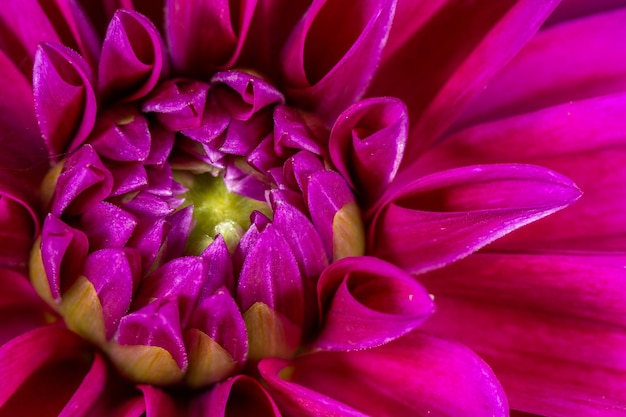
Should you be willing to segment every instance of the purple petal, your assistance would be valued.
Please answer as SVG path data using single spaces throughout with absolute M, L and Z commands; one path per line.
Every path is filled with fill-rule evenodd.
M 206 270 L 207 275 L 201 291 L 200 299 L 206 298 L 215 293 L 221 286 L 225 286 L 229 292 L 234 293 L 234 283 L 233 264 L 225 240 L 221 235 L 217 235 L 213 241 L 203 252 L 200 256 L 211 266 Z
M 120 10 L 115 13 L 108 27 L 102 48 L 98 69 L 98 90 L 105 99 L 114 99 L 122 97 L 127 101 L 135 100 L 144 96 L 154 88 L 165 69 L 166 60 L 163 42 L 157 29 L 151 21 L 141 14 L 126 10 Z
M 175 68 L 184 74 L 205 77 L 215 69 L 232 67 L 239 55 L 249 27 L 256 4 L 256 0 L 246 0 L 236 4 L 225 0 L 214 1 L 210 2 L 195 0 L 167 0 L 165 12 L 166 26 L 166 35 Z
M 407 110 L 403 103 L 398 100 L 390 98 L 381 98 L 363 100 L 350 107 L 339 116 L 330 134 L 329 145 L 331 159 L 337 169 L 352 187 L 371 201 L 380 195 L 385 188 L 394 178 L 400 166 L 406 143 L 408 131 L 408 119 Z
M 110 195 L 113 185 L 113 179 L 111 174 L 102 163 L 94 149 L 89 145 L 85 145 L 71 155 L 67 160 L 59 177 L 52 201 L 51 212 L 58 217 L 65 213 L 72 215 L 80 214 L 93 207 Z
M 172 150 L 174 145 L 175 133 L 159 127 L 160 126 L 150 126 L 151 140 L 150 149 L 150 153 L 145 162 L 147 164 L 151 164 L 158 165 L 166 162 Z
M 314 347 L 325 350 L 344 351 L 367 349 L 387 343 L 413 330 L 433 313 L 434 305 L 426 290 L 410 275 L 393 265 L 373 257 L 353 257 L 340 260 L 334 263 L 323 272 L 318 283 L 319 306 L 323 324 L 320 332 L 313 344 Z
M 145 116 L 131 105 L 115 107 L 100 115 L 90 141 L 95 150 L 101 155 L 112 160 L 125 162 L 132 161 L 143 161 L 150 155 L 151 136 L 148 121 Z
M 283 52 L 283 71 L 286 75 L 288 96 L 305 106 L 311 108 L 328 123 L 332 123 L 339 113 L 359 98 L 364 92 L 377 67 L 391 24 L 395 10 L 396 0 L 343 1 L 333 0 L 315 0 L 293 32 Z
M 145 187 L 148 182 L 147 173 L 143 163 L 139 162 L 131 163 L 133 162 L 116 162 L 107 160 L 106 165 L 113 177 L 114 184 L 110 196 L 112 197 L 121 196 L 125 194 L 131 194 L 137 192 Z
M 239 375 L 217 384 L 211 389 L 195 397 L 192 401 L 190 415 L 194 417 L 199 417 L 209 415 L 212 417 L 231 416 L 235 417 L 252 415 L 260 417 L 280 417 L 281 415 L 272 398 L 261 384 L 256 380 L 246 375 Z
M 158 87 L 142 105 L 142 112 L 155 112 L 157 118 L 161 124 L 171 131 L 177 131 L 187 129 L 197 129 L 202 123 L 209 89 L 209 85 L 203 82 L 184 79 L 169 80 Z
M 139 223 L 127 246 L 135 248 L 139 251 L 142 259 L 142 271 L 150 271 L 155 261 L 170 228 L 169 223 L 164 219 L 153 220 L 148 219 Z
M 104 248 L 119 248 L 124 247 L 132 235 L 137 225 L 137 220 L 135 216 L 112 204 L 107 202 L 102 202 L 85 212 L 80 219 L 80 228 L 88 237 L 91 251 Z
M 82 232 L 69 226 L 53 215 L 49 213 L 44 222 L 41 240 L 41 252 L 43 263 L 43 269 L 47 278 L 49 289 L 53 299 L 59 300 L 63 291 L 77 278 L 82 271 L 83 264 L 87 255 L 89 242 L 86 235 Z
M 225 153 L 245 156 L 249 154 L 260 144 L 263 139 L 271 133 L 271 120 L 269 111 L 267 110 L 252 115 L 250 119 L 245 121 L 233 120 L 229 123 L 224 140 L 218 150 Z
M 415 332 L 378 348 L 346 353 L 319 353 L 301 356 L 291 362 L 271 358 L 263 360 L 259 366 L 262 376 L 274 398 L 284 412 L 290 415 L 307 416 L 331 415 L 342 416 L 392 416 L 433 415 L 450 417 L 467 416 L 488 416 L 501 417 L 508 416 L 509 411 L 505 394 L 489 367 L 475 354 L 463 346 Z
M 461 342 L 476 350 L 492 367 L 506 390 L 513 408 L 543 415 L 590 415 L 623 416 L 626 397 L 623 388 L 626 378 L 626 335 L 623 328 L 626 323 L 625 271 L 626 257 L 622 254 L 583 253 L 577 254 L 510 254 L 486 253 L 472 256 L 454 265 L 422 276 L 426 285 L 435 295 L 438 310 L 424 326 L 426 330 Z
M 85 262 L 83 273 L 93 286 L 101 303 L 107 340 L 111 339 L 115 333 L 122 317 L 128 312 L 134 292 L 138 285 L 141 271 L 140 266 L 141 260 L 136 250 L 126 249 L 103 249 L 90 253 Z
M 284 181 L 289 187 L 295 191 L 301 191 L 305 192 L 307 188 L 306 183 L 310 175 L 316 172 L 325 170 L 324 165 L 318 156 L 308 151 L 301 151 L 288 159 L 284 164 Z
M 125 316 L 121 319 L 115 342 L 121 345 L 134 345 L 158 347 L 166 350 L 173 358 L 180 369 L 185 369 L 187 365 L 187 356 L 181 332 L 181 327 L 178 307 L 176 301 L 161 298 L 132 313 Z M 172 376 L 164 375 L 166 379 Z
M 209 94 L 202 116 L 201 122 L 199 126 L 195 128 L 185 129 L 181 132 L 186 136 L 200 143 L 208 145 L 213 143 L 227 128 L 231 120 L 231 116 L 219 103 L 215 94 Z M 215 149 L 219 148 L 221 144 L 215 145 Z
M 383 203 L 384 207 L 374 218 L 370 232 L 371 252 L 377 256 L 390 261 L 413 273 L 417 273 L 440 267 L 463 257 L 514 230 L 564 208 L 578 199 L 581 193 L 571 180 L 552 171 L 532 165 L 495 164 L 459 168 L 442 172 L 417 179 L 397 192 L 391 192 Z
M 254 303 L 261 302 L 284 315 L 295 324 L 303 323 L 304 305 L 302 287 L 302 279 L 294 256 L 289 246 L 280 232 L 274 226 L 269 226 L 260 233 L 257 240 L 249 250 L 243 264 L 237 287 L 237 300 L 243 312 L 249 309 Z
M 322 154 L 324 146 L 328 136 L 328 132 L 323 123 L 314 116 L 300 112 L 293 108 L 283 105 L 279 105 L 275 107 L 273 116 L 274 122 L 274 134 L 275 152 L 279 155 L 286 156 L 290 150 L 305 150 L 318 155 Z
M 173 214 L 167 217 L 170 227 L 166 238 L 165 245 L 160 258 L 160 262 L 164 263 L 176 259 L 184 254 L 185 249 L 193 224 L 193 206 L 188 206 L 173 213 Z
M 85 140 L 93 128 L 96 118 L 97 107 L 96 99 L 91 82 L 91 76 L 90 69 L 80 55 L 65 46 L 56 44 L 42 44 L 38 46 L 33 69 L 33 88 L 36 116 L 45 142 L 52 156 L 56 158 L 59 154 L 77 149 Z

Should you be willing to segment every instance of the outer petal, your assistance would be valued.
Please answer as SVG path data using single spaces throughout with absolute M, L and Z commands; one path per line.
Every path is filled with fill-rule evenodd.
M 332 123 L 339 113 L 359 98 L 364 92 L 377 66 L 390 29 L 395 9 L 396 0 L 341 1 L 337 0 L 315 0 L 291 36 L 283 52 L 283 71 L 286 77 L 288 95 L 314 110 L 328 122 Z M 329 31 L 330 26 L 336 30 Z
M 319 353 L 302 356 L 291 362 L 274 359 L 264 359 L 258 367 L 274 398 L 285 413 L 301 416 L 416 416 L 508 416 L 508 408 L 505 395 L 490 369 L 483 361 L 465 347 L 420 333 L 413 333 L 381 347 L 364 351 L 344 353 Z
M 424 325 L 426 330 L 460 341 L 475 349 L 493 368 L 506 390 L 513 408 L 543 415 L 558 416 L 587 415 L 626 416 L 626 396 L 623 389 L 626 379 L 626 292 L 625 255 L 589 254 L 574 255 L 528 255 L 486 254 L 474 255 L 449 267 L 421 277 L 435 297 L 439 311 Z
M 560 210 L 578 199 L 581 193 L 570 179 L 535 165 L 488 165 L 460 168 L 430 175 L 416 180 L 399 191 L 390 193 L 381 200 L 382 210 L 374 216 L 370 230 L 371 252 L 414 273 L 418 273 L 439 267 L 470 254 L 485 245 L 520 227 Z
M 477 91 L 526 43 L 557 4 L 558 0 L 529 0 L 470 3 L 460 0 L 446 2 L 424 26 L 419 26 L 413 35 L 384 60 L 368 94 L 374 96 L 389 95 L 397 97 L 407 104 L 412 122 L 411 134 L 408 144 L 406 161 L 410 161 L 446 129 L 463 108 L 469 98 Z M 450 30 L 452 24 L 455 28 L 454 32 Z

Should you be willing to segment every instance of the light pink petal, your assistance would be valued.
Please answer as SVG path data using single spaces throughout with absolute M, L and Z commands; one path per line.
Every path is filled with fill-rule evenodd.
M 241 52 L 257 2 L 256 0 L 244 0 L 240 2 L 230 2 L 226 0 L 219 0 L 210 2 L 197 0 L 167 0 L 165 12 L 166 22 L 166 34 L 171 53 L 174 66 L 177 70 L 187 75 L 208 77 L 215 69 L 224 69 L 232 67 Z
M 582 193 L 571 180 L 550 170 L 532 165 L 495 164 L 471 166 L 449 170 L 419 178 L 397 191 L 392 191 L 380 201 L 383 208 L 373 219 L 369 239 L 371 253 L 415 273 L 437 268 L 468 255 L 476 250 L 518 228 L 564 208 L 578 199 Z
M 463 346 L 420 333 L 414 332 L 381 347 L 362 351 L 345 353 L 318 353 L 302 356 L 290 362 L 271 358 L 261 361 L 259 367 L 261 374 L 274 398 L 285 414 L 303 416 L 397 416 L 430 415 L 456 417 L 461 416 L 508 416 L 508 406 L 504 392 L 490 369 L 479 357 Z
M 561 24 L 538 33 L 503 70 L 499 72 L 472 102 L 456 125 L 467 125 L 486 120 L 492 120 L 577 100 L 626 91 L 626 84 L 623 75 L 626 70 L 626 53 L 620 40 L 626 37 L 626 29 L 623 24 L 626 14 L 626 8 Z M 500 94 L 504 90 L 508 94 Z M 524 82 L 518 82 L 523 77 Z
M 405 161 L 410 161 L 426 147 L 435 141 L 449 126 L 475 92 L 482 89 L 484 85 L 533 35 L 559 1 L 553 0 L 530 0 L 487 2 L 478 4 L 458 0 L 446 2 L 432 18 L 383 61 L 368 92 L 372 96 L 390 95 L 400 99 L 409 107 L 411 126 Z
M 329 124 L 348 106 L 358 100 L 367 87 L 376 69 L 390 29 L 395 9 L 396 0 L 370 0 L 366 1 L 342 0 L 314 0 L 309 9 L 293 32 L 283 51 L 282 62 L 287 85 L 287 95 L 302 105 L 312 109 Z
M 452 266 L 422 277 L 427 287 L 434 295 L 438 310 L 423 328 L 441 336 L 457 340 L 476 350 L 492 367 L 506 390 L 513 408 L 543 415 L 586 415 L 623 416 L 626 412 L 626 396 L 623 388 L 626 381 L 626 292 L 626 259 L 625 255 L 589 254 L 568 255 L 548 254 L 535 255 L 494 253 L 474 255 Z
M 33 67 L 33 87 L 36 115 L 42 135 L 51 155 L 55 158 L 59 157 L 61 153 L 74 150 L 83 143 L 93 128 L 95 122 L 97 109 L 96 98 L 91 82 L 91 71 L 82 57 L 72 50 L 63 45 L 47 43 L 38 46 Z
M 109 25 L 102 49 L 98 70 L 98 91 L 107 100 L 122 98 L 128 101 L 136 100 L 144 96 L 154 88 L 162 74 L 166 69 L 165 47 L 158 31 L 154 24 L 144 16 L 135 12 L 123 10 L 119 10 L 114 16 Z
M 313 346 L 322 350 L 343 351 L 361 350 L 382 345 L 400 337 L 419 326 L 434 310 L 434 304 L 425 289 L 410 275 L 393 265 L 376 258 L 364 257 L 343 258 L 325 269 L 318 281 L 318 294 L 322 326 Z
M 260 417 L 280 417 L 281 414 L 274 402 L 272 398 L 263 386 L 257 380 L 245 375 L 239 375 L 222 382 L 214 385 L 212 389 L 195 397 L 192 401 L 189 414 L 190 417 L 244 417 L 252 415 Z
M 23 415 L 34 415 L 46 417 L 56 417 L 79 386 L 90 366 L 89 349 L 85 342 L 73 333 L 60 327 L 47 326 L 25 333 L 0 347 L 0 378 L 3 388 L 0 392 L 0 405 L 2 412 L 12 416 Z M 39 400 L 33 402 L 33 396 Z

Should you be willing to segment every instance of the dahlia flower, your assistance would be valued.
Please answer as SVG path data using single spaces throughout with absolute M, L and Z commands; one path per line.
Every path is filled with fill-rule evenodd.
M 623 112 L 626 62 L 620 42 L 625 34 L 626 5 L 607 0 L 593 5 L 553 0 L 482 1 L 340 0 L 198 0 L 134 1 L 6 0 L 0 9 L 0 224 L 0 415 L 75 416 L 504 416 L 520 412 L 551 416 L 626 415 L 625 270 L 622 178 L 626 175 Z

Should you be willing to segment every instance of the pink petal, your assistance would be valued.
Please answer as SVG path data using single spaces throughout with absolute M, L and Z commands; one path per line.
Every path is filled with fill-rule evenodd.
M 626 53 L 620 40 L 626 36 L 626 29 L 623 24 L 626 14 L 626 10 L 623 9 L 561 24 L 539 32 L 520 52 L 487 86 L 470 104 L 457 125 L 466 125 L 485 120 L 491 120 L 531 111 L 563 103 L 624 91 L 626 87 L 622 74 L 626 71 Z M 520 77 L 525 81 L 520 83 Z M 507 90 L 507 94 L 500 93 Z
M 90 143 L 99 155 L 117 161 L 127 162 L 134 161 L 145 161 L 150 154 L 151 136 L 148 119 L 132 105 L 114 107 L 99 115 Z
M 533 165 L 495 164 L 459 168 L 434 174 L 416 180 L 397 191 L 392 191 L 380 202 L 384 208 L 374 216 L 370 232 L 371 253 L 416 273 L 440 267 L 465 256 L 520 227 L 560 210 L 578 199 L 581 193 L 571 180 L 557 173 Z
M 503 391 L 489 367 L 477 356 L 465 347 L 420 333 L 414 332 L 381 347 L 357 352 L 341 353 L 318 353 L 301 356 L 291 362 L 271 358 L 263 360 L 259 366 L 261 374 L 274 398 L 285 414 L 303 416 L 393 416 L 432 415 L 453 417 L 464 416 L 508 416 L 508 405 Z
M 370 348 L 384 344 L 398 338 L 419 326 L 434 310 L 434 304 L 425 289 L 410 275 L 393 265 L 372 257 L 352 257 L 339 260 L 323 271 L 318 283 L 318 289 L 320 312 L 323 322 L 320 332 L 313 344 L 315 348 L 337 351 L 350 351 Z
M 283 51 L 283 70 L 287 83 L 287 95 L 302 105 L 312 109 L 328 123 L 332 123 L 342 110 L 357 100 L 364 92 L 378 64 L 391 24 L 395 10 L 395 0 L 369 0 L 365 2 L 329 0 L 314 0 L 309 9 L 293 32 Z
M 226 0 L 221 0 L 209 2 L 196 0 L 167 0 L 165 12 L 166 22 L 166 34 L 171 53 L 174 66 L 177 70 L 187 75 L 206 77 L 215 69 L 232 67 L 239 55 L 247 34 L 257 0 L 246 0 L 239 2 L 230 2 Z
M 95 123 L 97 108 L 96 99 L 91 82 L 91 71 L 81 56 L 72 50 L 62 45 L 56 44 L 42 44 L 38 46 L 33 69 L 33 87 L 36 115 L 45 142 L 52 156 L 57 158 L 59 154 L 77 149 L 84 141 L 91 131 Z
M 537 255 L 512 254 L 477 254 L 449 267 L 422 277 L 426 285 L 435 295 L 438 311 L 424 326 L 427 331 L 457 340 L 476 350 L 493 368 L 507 391 L 512 408 L 544 415 L 586 415 L 623 416 L 626 409 L 626 396 L 623 389 L 626 378 L 626 334 L 624 330 L 626 311 L 626 294 L 624 289 L 626 258 L 622 255 L 590 254 L 568 255 L 541 254 Z
M 203 252 L 201 256 L 204 260 L 210 264 L 210 268 L 206 268 L 207 276 L 202 288 L 200 295 L 200 300 L 213 294 L 222 286 L 226 287 L 230 293 L 234 293 L 234 277 L 232 260 L 225 241 L 223 237 L 218 234 L 213 241 Z
M 368 92 L 370 96 L 390 95 L 400 99 L 409 107 L 411 126 L 405 161 L 412 161 L 416 155 L 438 138 L 461 111 L 475 92 L 483 88 L 484 84 L 529 40 L 556 5 L 557 1 L 533 0 L 486 2 L 479 5 L 458 0 L 445 3 L 425 25 L 421 26 L 421 21 L 417 19 L 418 30 L 383 61 Z
M 79 417 L 86 416 L 95 402 L 104 391 L 107 378 L 107 365 L 104 359 L 99 355 L 95 355 L 92 365 L 82 382 L 59 415 L 59 417 Z
M 104 248 L 119 248 L 124 247 L 132 235 L 134 230 L 137 225 L 137 220 L 134 216 L 115 205 L 107 202 L 102 202 L 83 214 L 80 219 L 80 228 L 88 237 L 91 251 Z
M 327 140 L 328 134 L 327 129 L 323 126 L 323 122 L 319 120 L 313 115 L 299 111 L 293 108 L 283 105 L 279 105 L 274 108 L 273 120 L 274 118 L 274 150 L 276 154 L 284 156 L 289 155 L 289 151 L 294 149 L 299 150 L 305 150 L 318 155 L 322 155 Z
M 169 80 L 162 84 L 143 102 L 142 109 L 143 112 L 155 112 L 159 122 L 169 130 L 173 132 L 180 130 L 191 129 L 197 129 L 202 125 L 206 102 L 209 89 L 209 85 L 203 82 L 184 79 Z
M 403 103 L 393 98 L 380 98 L 363 100 L 350 107 L 340 115 L 332 129 L 329 140 L 329 147 L 331 159 L 337 169 L 356 191 L 367 197 L 370 201 L 379 196 L 385 188 L 394 178 L 400 166 L 405 149 L 408 131 L 408 117 L 407 110 Z
M 139 99 L 152 90 L 165 70 L 166 61 L 164 44 L 157 29 L 151 21 L 139 13 L 123 10 L 119 10 L 110 22 L 102 48 L 98 70 L 98 89 L 101 95 L 107 99 L 115 99 L 121 97 L 128 101 Z

